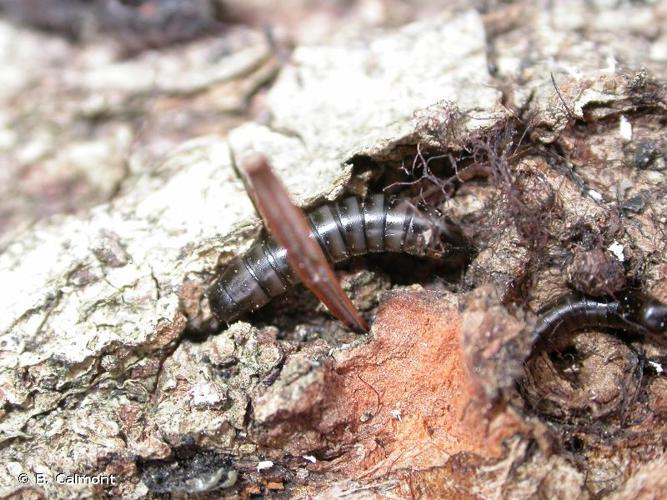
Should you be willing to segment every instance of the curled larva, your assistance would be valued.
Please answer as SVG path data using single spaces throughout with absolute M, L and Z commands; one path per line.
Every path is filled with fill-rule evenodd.
M 542 309 L 533 333 L 533 342 L 556 337 L 563 333 L 568 333 L 588 329 L 612 329 L 640 335 L 648 333 L 658 334 L 667 333 L 667 305 L 644 293 L 636 290 L 628 290 L 614 298 L 596 299 L 575 294 L 565 295 Z

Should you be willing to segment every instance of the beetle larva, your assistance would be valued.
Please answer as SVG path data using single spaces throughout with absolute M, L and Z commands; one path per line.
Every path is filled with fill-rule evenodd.
M 317 241 L 331 262 L 335 263 L 343 261 L 353 256 L 379 252 L 404 252 L 412 255 L 460 261 L 464 260 L 467 241 L 461 230 L 456 224 L 433 208 L 415 206 L 408 199 L 387 198 L 380 193 L 362 200 L 352 196 L 336 203 L 324 205 L 307 214 L 311 227 L 311 237 Z M 269 237 L 253 245 L 246 254 L 231 261 L 209 291 L 209 299 L 212 311 L 219 320 L 231 322 L 245 312 L 258 309 L 299 282 L 287 262 L 287 251 Z
M 365 334 L 369 329 L 367 323 L 342 288 L 336 277 L 332 266 L 316 238 L 312 238 L 312 225 L 301 209 L 293 204 L 286 188 L 275 174 L 268 160 L 264 155 L 255 153 L 245 157 L 239 165 L 246 178 L 248 191 L 254 201 L 256 207 L 274 241 L 286 250 L 287 263 L 297 279 L 319 299 L 335 317 L 353 331 Z
M 570 333 L 586 329 L 613 329 L 641 335 L 648 333 L 658 334 L 667 332 L 667 305 L 644 293 L 634 290 L 621 293 L 616 299 L 595 299 L 574 294 L 565 295 L 547 306 L 540 311 L 540 317 L 533 332 L 533 341 L 552 338 L 563 333 Z

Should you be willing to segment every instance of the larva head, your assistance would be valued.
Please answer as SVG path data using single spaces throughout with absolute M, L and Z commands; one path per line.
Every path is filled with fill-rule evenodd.
M 407 235 L 403 250 L 407 253 L 455 262 L 459 265 L 465 261 L 465 256 L 470 253 L 467 239 L 458 225 L 454 223 L 451 219 L 432 207 L 421 207 L 415 213 Z
M 657 300 L 651 299 L 645 304 L 643 306 L 641 310 L 641 323 L 645 328 L 653 333 L 667 333 L 667 305 L 659 302 Z
M 635 323 L 652 333 L 667 333 L 667 305 L 662 303 L 651 296 L 638 291 L 628 291 L 623 294 L 620 299 L 620 311 L 625 320 Z

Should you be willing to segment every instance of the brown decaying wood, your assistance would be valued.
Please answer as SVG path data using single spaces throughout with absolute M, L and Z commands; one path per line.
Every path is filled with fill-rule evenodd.
M 328 261 L 319 245 L 312 236 L 311 228 L 302 211 L 292 203 L 285 187 L 272 170 L 266 158 L 259 154 L 254 154 L 243 159 L 240 166 L 248 179 L 255 204 L 272 236 L 278 243 L 286 248 L 288 261 L 292 269 L 306 287 L 312 291 L 327 307 L 333 315 L 355 332 L 363 333 L 368 331 L 368 326 L 341 287 Z

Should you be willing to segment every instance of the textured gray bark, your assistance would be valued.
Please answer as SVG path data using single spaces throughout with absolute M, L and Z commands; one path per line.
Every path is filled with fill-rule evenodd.
M 326 383 L 325 363 L 332 349 L 349 350 L 364 339 L 341 346 L 317 340 L 302 344 L 280 340 L 279 328 L 239 322 L 200 342 L 182 336 L 212 323 L 204 293 L 217 268 L 252 244 L 261 227 L 235 166 L 247 152 L 265 153 L 301 207 L 338 198 L 347 187 L 363 194 L 369 177 L 353 177 L 353 160 L 362 157 L 395 165 L 422 146 L 457 154 L 513 116 L 509 109 L 522 109 L 531 122 L 530 140 L 548 145 L 566 132 L 573 121 L 611 123 L 591 153 L 598 161 L 620 161 L 640 133 L 659 141 L 659 119 L 641 121 L 647 81 L 665 82 L 667 35 L 655 26 L 667 16 L 666 4 L 593 7 L 583 4 L 542 10 L 527 3 L 499 8 L 483 16 L 473 11 L 445 13 L 398 29 L 352 37 L 335 44 L 297 46 L 286 63 L 278 63 L 260 34 L 242 30 L 117 62 L 106 45 L 71 46 L 55 38 L 0 22 L 4 82 L 0 96 L 2 179 L 0 287 L 0 495 L 28 488 L 54 496 L 101 494 L 138 498 L 154 491 L 204 491 L 217 486 L 260 482 L 259 462 L 270 459 L 277 478 L 292 478 L 295 496 L 311 481 L 332 494 L 369 489 L 407 497 L 406 482 L 350 482 L 343 476 L 314 476 L 304 455 L 318 439 L 307 432 L 289 445 L 296 458 L 276 472 L 284 448 L 271 449 L 271 423 L 325 397 L 309 393 Z M 639 170 L 623 164 L 613 174 L 581 169 L 587 191 L 568 177 L 547 169 L 537 155 L 521 164 L 525 171 L 540 171 L 561 199 L 563 235 L 577 224 L 604 225 L 609 217 L 606 202 L 659 192 L 666 182 L 664 169 Z M 550 457 L 544 447 L 522 463 L 529 438 L 513 437 L 494 477 L 475 475 L 480 484 L 465 491 L 486 497 L 586 493 L 584 474 L 560 455 Z M 513 227 L 489 234 L 466 279 L 469 285 L 483 287 L 464 314 L 463 337 L 484 330 L 485 315 L 500 314 L 497 297 L 482 286 L 491 281 L 501 290 L 530 259 Z M 641 275 L 646 287 L 666 300 L 665 199 L 649 198 L 653 212 L 638 214 L 617 239 L 629 256 L 646 255 Z M 632 476 L 623 464 L 628 480 L 614 480 L 613 487 L 630 495 L 644 487 L 651 470 L 665 470 L 665 455 L 657 453 Z M 474 189 L 446 203 L 460 217 L 483 214 L 492 195 Z M 61 485 L 54 482 L 57 473 L 114 474 L 119 484 L 113 488 Z M 542 267 L 528 298 L 535 304 L 565 285 L 558 269 Z M 226 113 L 244 110 L 251 95 L 276 72 L 258 121 L 243 121 Z M 386 287 L 383 278 L 356 274 L 346 282 L 359 303 Z M 484 387 L 490 397 L 498 394 L 508 373 L 491 366 Z M 667 105 L 663 88 L 645 108 L 664 120 Z M 636 122 L 632 138 L 617 125 L 627 114 Z M 27 174 L 45 178 L 66 196 L 57 196 Z M 51 479 L 47 485 L 35 485 L 34 476 L 41 471 Z M 174 465 L 169 480 L 160 460 Z M 550 468 L 558 469 L 558 479 L 543 477 Z M 16 480 L 24 472 L 31 478 L 25 485 Z M 200 454 L 173 457 L 193 448 Z

